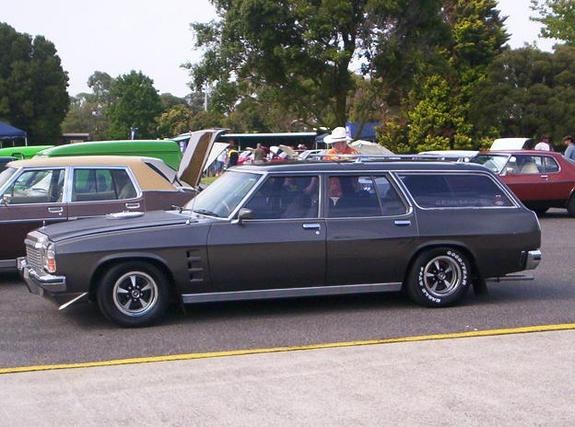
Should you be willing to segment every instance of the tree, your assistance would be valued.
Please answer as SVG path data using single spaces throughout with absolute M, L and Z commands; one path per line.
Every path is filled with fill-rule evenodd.
M 150 138 L 156 136 L 156 118 L 163 110 L 160 98 L 157 91 L 153 85 L 153 80 L 140 72 L 132 71 L 128 74 L 122 75 L 117 78 L 112 86 L 110 93 L 112 101 L 106 112 L 106 114 L 110 121 L 109 137 L 114 138 L 127 138 L 130 134 L 130 128 L 137 128 L 137 137 Z
M 568 44 L 575 45 L 575 1 L 571 0 L 531 0 L 531 9 L 539 15 L 531 19 L 543 24 L 541 31 L 542 36 L 548 38 L 554 38 L 565 41 Z
M 66 90 L 68 79 L 66 72 L 62 69 L 61 62 L 53 43 L 40 36 L 33 37 L 27 34 L 19 33 L 7 24 L 0 22 L 0 119 L 9 122 L 13 125 L 27 131 L 31 143 L 43 143 L 48 144 L 55 143 L 61 135 L 61 125 L 69 106 L 69 98 Z
M 497 134 L 503 137 L 539 137 L 549 134 L 556 145 L 564 135 L 573 133 L 572 120 L 575 115 L 575 47 L 567 46 L 558 46 L 554 53 L 543 52 L 533 47 L 527 47 L 515 50 L 508 50 L 498 57 L 490 67 L 487 78 L 481 85 L 472 102 L 474 106 L 473 119 L 478 128 L 495 130 Z
M 342 125 L 348 117 L 350 97 L 355 89 L 355 81 L 350 70 L 353 60 L 361 75 L 381 78 L 398 83 L 409 79 L 415 63 L 422 58 L 426 58 L 427 44 L 433 42 L 428 33 L 437 34 L 440 5 L 440 0 L 335 0 L 327 1 L 305 0 L 212 0 L 220 19 L 207 24 L 197 23 L 191 24 L 196 36 L 196 47 L 205 49 L 203 60 L 197 65 L 188 64 L 195 89 L 200 90 L 207 83 L 215 83 L 212 95 L 212 108 L 229 114 L 242 99 L 257 97 L 265 88 L 268 94 L 274 94 L 277 108 L 291 113 L 301 122 L 316 126 L 334 127 Z M 403 68 L 403 72 L 396 72 L 399 64 L 412 64 Z
M 433 61 L 420 66 L 408 95 L 404 97 L 403 105 L 400 111 L 404 119 L 390 119 L 390 126 L 383 133 L 382 140 L 389 148 L 398 152 L 409 152 L 434 149 L 468 149 L 478 147 L 487 135 L 474 126 L 471 115 L 473 96 L 481 82 L 486 78 L 488 66 L 503 49 L 503 45 L 508 37 L 503 27 L 504 19 L 500 18 L 496 0 L 445 0 L 440 13 L 449 30 L 443 42 L 436 46 Z M 409 128 L 404 132 L 398 131 L 397 126 L 400 122 Z M 408 139 L 399 140 L 391 138 L 394 134 Z

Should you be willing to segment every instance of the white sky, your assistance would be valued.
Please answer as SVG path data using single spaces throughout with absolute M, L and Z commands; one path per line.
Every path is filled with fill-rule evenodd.
M 200 54 L 193 51 L 193 35 L 188 24 L 197 21 L 205 22 L 215 18 L 215 11 L 208 0 L 100 0 L 96 1 L 74 0 L 17 0 L 4 3 L 0 22 L 6 22 L 20 32 L 44 36 L 55 44 L 65 69 L 69 74 L 69 93 L 73 95 L 88 90 L 86 84 L 88 77 L 96 70 L 103 71 L 115 77 L 133 70 L 139 70 L 151 77 L 160 93 L 169 92 L 178 96 L 189 94 L 187 70 L 180 67 L 181 63 L 198 61 Z M 538 40 L 539 24 L 530 21 L 529 0 L 499 0 L 502 15 L 509 17 L 506 23 L 511 36 L 510 45 L 515 48 L 535 41 L 541 49 L 550 50 L 554 42 L 547 40 Z

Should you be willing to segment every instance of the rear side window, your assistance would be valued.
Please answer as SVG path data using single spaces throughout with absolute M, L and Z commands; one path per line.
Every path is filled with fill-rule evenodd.
M 91 201 L 120 200 L 133 198 L 137 196 L 136 190 L 127 172 L 122 169 L 74 169 L 74 175 L 72 201 Z
M 514 205 L 502 189 L 488 176 L 472 174 L 467 175 L 461 174 L 401 174 L 400 178 L 418 205 L 424 208 L 465 208 L 488 207 L 509 207 Z
M 559 170 L 559 166 L 554 158 L 546 156 L 547 157 L 543 157 L 544 161 L 544 172 L 547 173 L 551 173 L 558 172 Z

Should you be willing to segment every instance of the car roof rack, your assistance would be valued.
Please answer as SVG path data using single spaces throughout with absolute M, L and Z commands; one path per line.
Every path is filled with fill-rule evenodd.
M 431 162 L 435 161 L 448 162 L 456 162 L 460 161 L 458 157 L 453 157 L 438 155 L 424 155 L 418 154 L 396 155 L 384 155 L 362 154 L 342 154 L 333 159 L 334 155 L 322 153 L 320 154 L 312 154 L 303 161 L 308 162 L 327 161 L 337 163 L 348 163 L 352 162 L 356 163 L 379 162 Z

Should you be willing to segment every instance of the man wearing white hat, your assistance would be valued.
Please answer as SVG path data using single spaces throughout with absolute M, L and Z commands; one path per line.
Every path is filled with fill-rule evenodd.
M 339 156 L 346 155 L 354 155 L 358 152 L 347 144 L 352 140 L 348 136 L 345 127 L 336 127 L 330 134 L 324 138 L 324 142 L 332 147 L 327 151 L 326 156 L 326 160 L 338 160 Z

